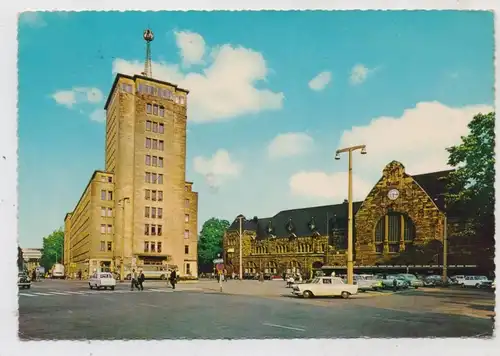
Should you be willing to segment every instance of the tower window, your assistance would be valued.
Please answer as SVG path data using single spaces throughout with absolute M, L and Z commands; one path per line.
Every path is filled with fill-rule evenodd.
M 160 117 L 164 117 L 165 111 L 163 107 L 160 107 L 159 110 L 159 115 Z
M 154 104 L 156 105 L 153 105 L 153 113 L 154 115 L 158 115 L 158 105 Z
M 147 113 L 150 113 L 148 114 L 152 113 L 152 105 L 148 103 L 146 106 L 146 109 Z

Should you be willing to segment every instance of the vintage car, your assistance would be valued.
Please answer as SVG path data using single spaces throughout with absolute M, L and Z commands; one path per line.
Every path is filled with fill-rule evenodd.
M 415 275 L 411 274 L 399 274 L 397 276 L 407 282 L 408 286 L 417 289 L 420 287 L 423 287 L 424 285 L 423 281 L 418 279 Z
M 297 296 L 301 296 L 305 298 L 335 296 L 340 296 L 345 299 L 349 298 L 352 295 L 357 294 L 359 286 L 345 283 L 340 277 L 316 277 L 309 283 L 292 285 L 292 293 Z
M 19 288 L 25 289 L 30 289 L 31 285 L 31 282 L 27 274 L 23 272 L 19 272 L 18 275 L 17 284 Z
M 358 286 L 358 290 L 361 291 L 375 291 L 382 288 L 382 281 L 377 279 L 372 276 L 364 275 L 354 275 L 353 278 L 354 284 Z M 343 281 L 346 282 L 346 280 Z
M 468 287 L 483 288 L 487 288 L 491 287 L 493 281 L 488 279 L 486 276 L 466 276 L 462 284 L 462 287 Z
M 96 288 L 97 289 L 105 289 L 109 288 L 114 291 L 116 285 L 116 281 L 112 274 L 109 272 L 95 272 L 89 279 L 89 285 L 90 289 Z
M 393 288 L 394 286 L 394 281 L 395 279 L 397 284 L 397 288 L 408 288 L 409 284 L 406 280 L 401 277 L 397 275 L 387 275 L 383 276 L 379 276 L 376 278 L 380 278 L 382 280 L 382 284 L 384 288 Z

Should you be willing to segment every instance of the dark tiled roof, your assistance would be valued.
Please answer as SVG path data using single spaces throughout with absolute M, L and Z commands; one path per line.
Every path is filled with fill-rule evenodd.
M 266 218 L 250 218 L 243 220 L 243 230 L 252 231 L 256 231 L 258 239 L 264 239 L 270 236 L 268 232 L 270 224 L 273 230 L 272 234 L 279 237 L 290 236 L 290 233 L 287 228 L 290 221 L 292 222 L 293 233 L 297 236 L 311 236 L 312 232 L 309 226 L 313 218 L 316 231 L 323 236 L 331 232 L 334 226 L 338 229 L 347 229 L 348 209 L 347 202 L 342 204 L 330 205 L 302 208 L 282 211 L 272 217 Z M 416 175 L 412 176 L 417 183 L 426 191 L 431 198 L 435 200 L 437 206 L 443 211 L 444 201 L 441 196 L 446 190 L 447 181 L 446 178 L 452 170 L 447 170 L 438 172 Z M 237 217 L 228 229 L 229 231 L 239 230 L 239 220 Z M 353 202 L 353 214 L 355 215 L 362 203 L 363 202 Z

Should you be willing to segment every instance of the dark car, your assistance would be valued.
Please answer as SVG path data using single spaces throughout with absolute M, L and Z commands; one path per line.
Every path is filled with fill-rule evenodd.
M 18 287 L 23 289 L 27 288 L 28 290 L 31 286 L 31 282 L 27 274 L 23 272 L 19 272 L 18 274 L 18 278 L 17 283 Z

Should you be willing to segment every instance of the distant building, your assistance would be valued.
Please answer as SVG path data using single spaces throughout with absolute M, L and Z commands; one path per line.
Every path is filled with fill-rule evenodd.
M 24 268 L 30 271 L 39 266 L 42 255 L 42 249 L 40 248 L 24 248 L 22 250 L 24 262 Z
M 413 272 L 432 273 L 441 273 L 443 254 L 444 221 L 446 213 L 448 220 L 448 263 L 450 274 L 467 271 L 491 272 L 493 267 L 492 246 L 481 246 L 475 236 L 461 236 L 460 232 L 464 227 L 463 213 L 457 209 L 445 210 L 443 195 L 446 191 L 447 177 L 451 171 L 445 171 L 409 176 L 401 163 L 393 161 L 384 168 L 382 176 L 363 201 L 353 203 L 354 223 L 354 253 L 355 272 L 398 271 L 402 272 L 410 268 Z M 258 272 L 273 274 L 300 272 L 308 274 L 312 271 L 320 269 L 345 273 L 347 244 L 348 206 L 347 201 L 341 204 L 305 208 L 282 211 L 270 218 L 242 219 L 243 271 L 251 275 Z M 240 219 L 236 218 L 225 234 L 223 242 L 226 264 L 237 273 L 239 269 L 239 241 Z

